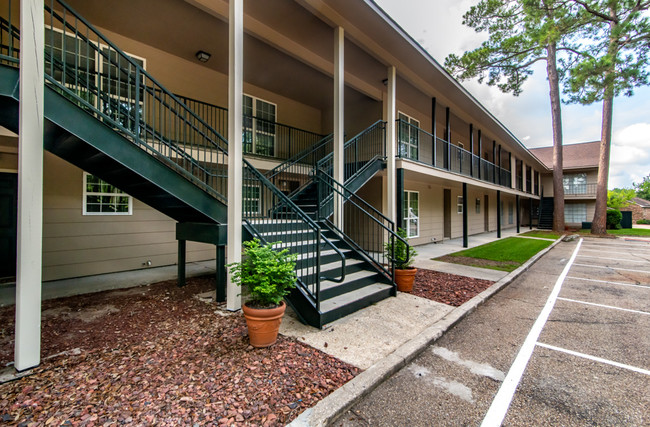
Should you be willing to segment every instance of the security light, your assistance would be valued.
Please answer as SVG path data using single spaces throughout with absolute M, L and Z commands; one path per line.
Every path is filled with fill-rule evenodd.
M 195 56 L 199 61 L 204 63 L 208 61 L 210 59 L 211 55 L 208 53 L 204 51 L 198 51 Z

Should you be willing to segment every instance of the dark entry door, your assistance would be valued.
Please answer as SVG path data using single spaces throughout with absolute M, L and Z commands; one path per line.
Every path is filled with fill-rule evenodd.
M 444 189 L 444 223 L 443 238 L 451 238 L 451 189 Z
M 484 231 L 487 232 L 489 231 L 489 197 L 488 195 L 484 195 Z
M 3 278 L 15 276 L 16 258 L 17 207 L 17 174 L 7 173 L 0 173 L 0 272 L 0 278 Z

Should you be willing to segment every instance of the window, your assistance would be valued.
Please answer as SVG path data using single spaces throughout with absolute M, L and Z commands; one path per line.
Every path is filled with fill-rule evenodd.
M 243 187 L 243 211 L 246 213 L 260 213 L 260 186 L 247 186 L 249 185 Z
M 463 212 L 463 197 L 461 196 L 457 196 L 457 212 L 458 214 L 462 214 Z
M 399 124 L 399 156 L 415 160 L 419 159 L 418 149 L 419 151 L 419 130 L 420 122 L 417 120 L 403 113 L 399 112 L 398 114 Z
M 264 156 L 274 156 L 274 152 L 276 128 L 276 105 L 258 98 L 247 95 L 243 95 L 243 151 L 246 153 L 256 154 Z
M 480 208 L 481 202 L 480 198 L 476 198 L 476 205 L 475 209 L 476 214 L 480 214 L 481 210 Z
M 508 207 L 508 224 L 513 224 L 513 213 L 514 215 L 513 203 L 511 202 L 509 202 Z
M 144 96 L 143 88 L 140 91 L 139 104 L 136 109 L 136 71 L 138 67 L 145 68 L 145 59 L 127 54 L 138 66 L 134 65 L 111 48 L 105 45 L 99 45 L 90 41 L 85 42 L 69 33 L 64 34 L 61 30 L 54 28 L 45 28 L 45 40 L 46 50 L 52 53 L 45 56 L 45 65 L 56 80 L 64 85 L 82 99 L 97 108 L 125 128 L 134 131 L 137 127 L 135 121 L 135 111 L 143 116 Z M 98 90 L 109 95 L 106 97 L 97 97 Z M 144 87 L 142 75 L 140 88 Z
M 587 219 L 586 204 L 565 204 L 565 223 L 581 223 L 588 220 Z
M 83 209 L 83 215 L 132 215 L 132 197 L 110 184 L 91 174 L 84 173 L 84 185 L 83 194 L 84 198 Z
M 565 194 L 587 194 L 587 180 L 586 173 L 578 173 L 576 174 L 570 174 L 564 175 L 563 180 L 564 190 Z
M 407 232 L 407 237 L 411 238 L 419 236 L 419 193 L 412 191 L 404 191 L 403 212 L 403 227 Z

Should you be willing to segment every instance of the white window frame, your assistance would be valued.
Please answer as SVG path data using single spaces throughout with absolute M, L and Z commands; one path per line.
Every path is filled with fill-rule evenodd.
M 480 198 L 476 198 L 476 214 L 480 214 L 481 212 L 481 200 Z
M 565 223 L 581 223 L 587 221 L 587 211 L 585 203 L 565 203 L 565 209 L 564 213 L 565 217 Z M 574 219 L 579 215 L 580 215 L 578 222 Z
M 514 209 L 513 202 L 509 202 L 508 205 L 508 224 L 513 224 L 514 220 Z
M 463 196 L 457 196 L 457 214 L 463 214 Z
M 587 194 L 587 173 L 573 173 L 571 174 L 565 174 L 563 177 L 563 185 L 565 194 Z M 584 181 L 585 182 L 576 182 L 579 181 Z
M 244 151 L 245 154 L 258 154 L 258 155 L 274 157 L 276 154 L 277 128 L 276 128 L 274 133 L 266 132 L 258 129 L 257 122 L 257 100 L 273 106 L 275 110 L 274 116 L 276 120 L 272 121 L 277 125 L 278 110 L 277 104 L 261 98 L 245 93 L 242 95 L 251 99 L 252 110 L 251 115 L 251 126 L 250 128 L 243 126 L 244 132 L 249 131 L 251 132 L 251 147 L 250 151 Z M 259 135 L 273 136 L 273 142 L 271 150 L 273 154 L 259 154 L 257 151 L 257 140 L 256 135 Z
M 87 192 L 87 176 L 94 176 L 84 171 L 82 180 L 83 188 L 82 215 L 87 216 L 128 216 L 133 214 L 133 197 L 118 189 L 120 191 L 115 193 L 91 192 Z M 88 195 L 103 196 L 107 196 L 128 197 L 128 212 L 89 212 L 87 209 Z M 102 179 L 97 177 L 98 179 Z
M 406 141 L 402 140 L 402 129 L 399 129 L 398 134 L 399 156 L 414 160 L 419 160 L 419 134 L 418 130 L 420 127 L 420 121 L 411 116 L 400 111 L 398 111 L 398 119 L 402 119 L 402 120 L 412 126 L 406 126 L 407 130 Z M 411 154 L 411 149 L 415 148 L 415 159 Z
M 418 191 L 414 191 L 404 190 L 404 202 L 406 203 L 407 209 L 406 213 L 404 216 L 403 220 L 406 224 L 402 224 L 406 231 L 408 238 L 416 238 L 420 236 L 420 227 L 419 214 L 420 200 Z M 417 212 L 413 212 L 413 210 L 410 206 L 411 202 L 411 197 L 414 193 L 417 195 Z M 411 228 L 409 222 L 414 221 L 417 229 L 416 234 L 412 235 L 410 234 Z

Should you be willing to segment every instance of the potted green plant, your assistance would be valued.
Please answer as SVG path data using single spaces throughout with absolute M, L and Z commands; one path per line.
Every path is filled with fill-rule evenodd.
M 295 270 L 297 255 L 289 253 L 288 249 L 277 251 L 272 247 L 279 242 L 262 244 L 258 238 L 243 243 L 244 249 L 241 262 L 229 264 L 232 281 L 240 286 L 246 286 L 251 298 L 241 307 L 246 319 L 251 346 L 257 347 L 268 347 L 276 342 L 280 324 L 286 308 L 286 303 L 282 300 L 296 284 L 297 278 Z
M 398 291 L 405 292 L 410 292 L 412 291 L 417 269 L 413 266 L 414 258 L 417 253 L 414 248 L 407 244 L 408 240 L 406 231 L 398 227 L 397 234 L 401 239 L 395 238 L 385 244 L 385 251 L 387 258 L 392 260 L 394 264 L 395 281 Z

